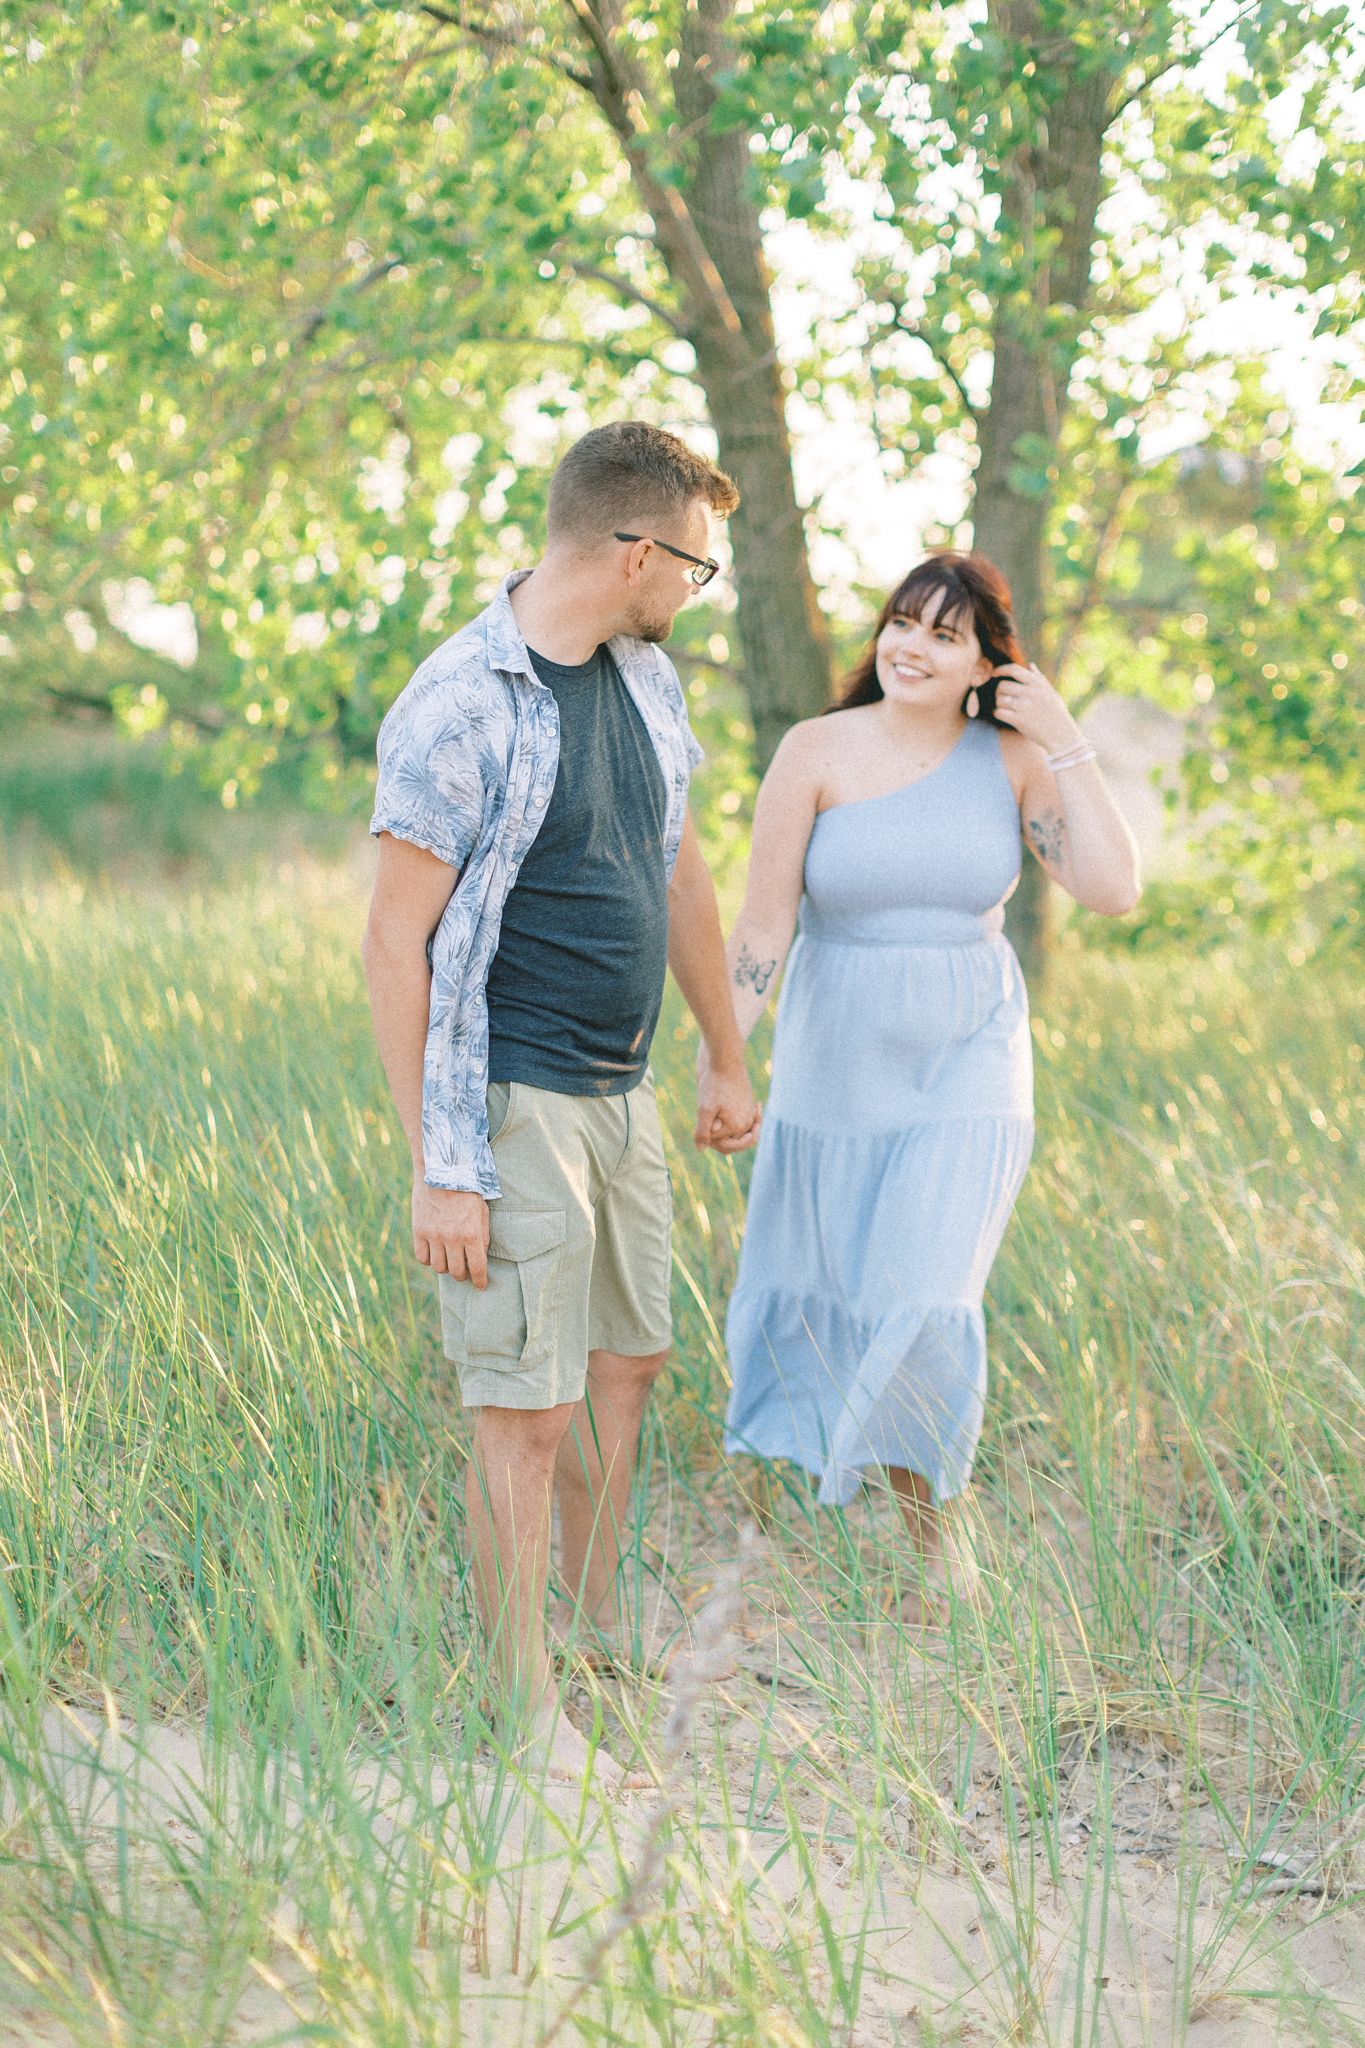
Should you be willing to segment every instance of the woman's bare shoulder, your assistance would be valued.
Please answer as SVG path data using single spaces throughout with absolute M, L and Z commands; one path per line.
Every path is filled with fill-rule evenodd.
M 809 819 L 824 805 L 826 788 L 847 759 L 848 733 L 838 729 L 845 724 L 845 714 L 837 718 L 819 716 L 799 722 L 786 731 L 764 776 L 759 803 L 759 814 L 800 816 Z
M 868 707 L 857 707 L 836 715 L 824 714 L 799 722 L 787 730 L 773 760 L 783 758 L 794 769 L 815 768 L 846 755 L 851 745 L 863 740 Z

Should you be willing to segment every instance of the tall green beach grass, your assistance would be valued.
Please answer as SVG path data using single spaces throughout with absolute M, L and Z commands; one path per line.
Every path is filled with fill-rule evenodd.
M 744 1551 L 737 1677 L 719 1683 L 668 1746 L 666 1689 L 572 1678 L 568 1707 L 590 1733 L 659 1769 L 660 1796 L 616 1805 L 525 1782 L 497 1744 L 467 1585 L 461 1492 L 466 1425 L 441 1348 L 431 1280 L 410 1259 L 407 1157 L 373 1049 L 357 953 L 364 896 L 352 874 L 302 863 L 196 894 L 29 881 L 0 908 L 0 2036 L 81 2043 L 665 2043 L 1164 2042 L 1187 2037 L 1355 2039 L 1365 2026 L 1356 1889 L 1365 1881 L 1365 1482 L 1361 1452 L 1365 973 L 1353 959 L 1295 967 L 1269 951 L 1128 960 L 1065 952 L 1035 1017 L 1039 1145 L 991 1290 L 992 1401 L 962 1538 L 978 1564 L 942 1637 L 906 1631 L 897 1604 L 911 1562 L 893 1505 L 875 1483 L 847 1512 L 816 1510 L 802 1474 L 723 1458 L 724 1311 L 741 1233 L 745 1168 L 690 1149 L 693 1028 L 672 995 L 655 1048 L 676 1189 L 675 1349 L 646 1437 L 632 1573 L 639 1595 L 702 1609 Z

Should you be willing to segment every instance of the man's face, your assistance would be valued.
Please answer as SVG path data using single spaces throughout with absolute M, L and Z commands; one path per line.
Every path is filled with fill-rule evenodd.
M 691 582 L 692 563 L 681 560 L 657 545 L 647 550 L 629 595 L 630 632 L 634 637 L 657 643 L 669 638 L 677 613 L 698 588 Z M 692 501 L 685 514 L 674 513 L 668 518 L 649 520 L 631 528 L 656 541 L 663 541 L 702 561 L 711 554 L 712 516 L 708 504 L 700 498 Z

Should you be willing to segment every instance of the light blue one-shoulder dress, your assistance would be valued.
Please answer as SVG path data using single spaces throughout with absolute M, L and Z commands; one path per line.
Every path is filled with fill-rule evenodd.
M 807 851 L 799 932 L 789 957 L 777 1013 L 772 1082 L 755 1163 L 739 1272 L 726 1327 L 734 1383 L 725 1427 L 727 1450 L 793 1460 L 818 1478 L 822 1503 L 848 1504 L 869 1465 L 897 1465 L 922 1474 L 942 1501 L 968 1484 L 987 1391 L 983 1289 L 1029 1162 L 1034 1128 L 1028 1001 L 1018 960 L 1003 933 L 1003 902 L 1021 870 L 1020 816 L 993 726 L 973 722 L 938 769 L 904 789 L 818 814 Z

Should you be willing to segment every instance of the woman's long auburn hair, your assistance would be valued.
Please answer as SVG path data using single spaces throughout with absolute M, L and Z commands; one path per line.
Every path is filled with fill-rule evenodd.
M 975 552 L 937 551 L 913 568 L 883 606 L 870 641 L 829 712 L 882 702 L 885 695 L 876 675 L 877 646 L 882 630 L 894 615 L 920 620 L 927 602 L 938 593 L 944 594 L 935 622 L 953 626 L 969 618 L 983 655 L 995 667 L 1008 663 L 1024 664 L 1027 659 L 1015 632 L 1010 589 L 1003 575 L 987 558 Z M 989 680 L 978 687 L 978 720 L 999 726 L 994 709 L 996 682 Z

